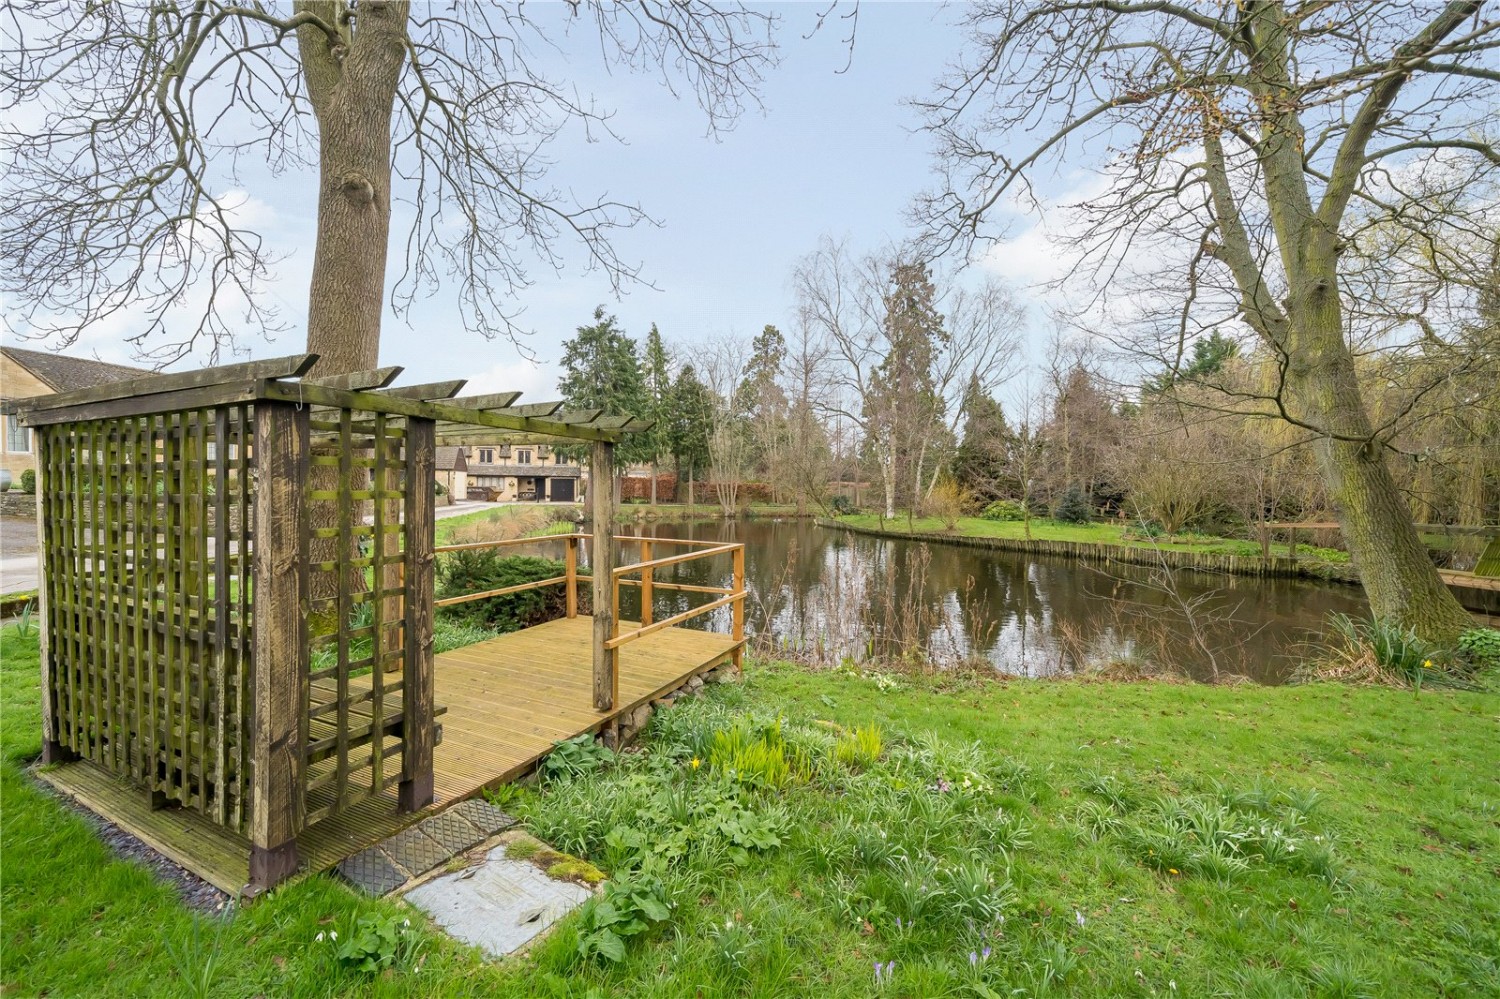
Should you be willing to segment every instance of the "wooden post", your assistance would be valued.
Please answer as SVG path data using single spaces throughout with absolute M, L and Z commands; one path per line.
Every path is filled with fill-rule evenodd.
M 35 489 L 38 573 L 37 603 L 34 611 L 39 644 L 41 707 L 43 736 L 41 761 L 45 764 L 68 762 L 77 758 L 77 754 L 59 742 L 57 720 L 57 694 L 54 664 L 50 657 L 52 624 L 49 612 L 51 604 L 49 593 L 51 578 L 49 571 L 50 540 L 48 536 L 49 514 L 45 500 L 50 483 L 46 475 L 51 453 L 48 430 L 38 428 L 32 431 L 32 449 L 35 460 Z
M 732 637 L 737 644 L 732 654 L 732 663 L 737 674 L 742 672 L 743 656 L 744 624 L 745 555 L 744 544 L 739 544 L 733 552 L 733 577 L 732 584 L 738 597 L 732 604 Z
M 434 602 L 435 492 L 435 421 L 413 417 L 408 419 L 406 443 L 405 636 L 403 683 L 403 771 L 399 789 L 399 809 L 412 812 L 429 806 L 434 800 L 433 750 L 435 742 L 434 719 L 435 682 L 433 648 Z
M 653 593 L 653 571 L 650 567 L 642 570 L 640 624 L 643 626 L 653 624 L 653 611 L 652 607 Z M 652 558 L 652 545 L 650 539 L 643 537 L 640 542 L 642 562 L 649 562 Z
M 566 616 L 571 619 L 577 617 L 577 582 L 578 540 L 576 535 L 569 535 L 566 541 L 565 568 L 565 574 L 567 578 L 565 586 L 566 600 Z
M 1261 548 L 1261 555 L 1263 562 L 1268 562 L 1271 556 L 1270 543 L 1270 532 L 1264 520 L 1260 522 Z
M 306 705 L 302 690 L 308 652 L 303 598 L 307 571 L 304 547 L 302 488 L 308 473 L 309 411 L 288 403 L 260 402 L 255 405 L 255 460 L 253 613 L 254 619 L 251 712 L 250 884 L 254 890 L 268 889 L 297 870 L 298 854 L 295 837 L 300 828 L 305 804 L 301 798 L 303 754 L 302 730 Z
M 1297 559 L 1297 529 L 1294 527 L 1289 530 L 1288 553 L 1289 559 L 1294 563 Z
M 606 643 L 615 637 L 616 623 L 614 609 L 615 584 L 613 572 L 616 565 L 613 489 L 614 444 L 600 441 L 593 444 L 590 457 L 590 484 L 589 493 L 592 518 L 592 564 L 593 626 L 592 659 L 594 708 L 600 711 L 611 711 L 617 702 L 618 684 L 618 651 L 606 648 Z

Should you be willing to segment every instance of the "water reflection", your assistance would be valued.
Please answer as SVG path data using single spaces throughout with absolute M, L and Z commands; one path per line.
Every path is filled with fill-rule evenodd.
M 819 658 L 922 655 L 941 664 L 982 658 L 1007 673 L 1037 677 L 1075 668 L 1082 659 L 1132 657 L 1166 664 L 1203 679 L 1232 672 L 1263 682 L 1277 682 L 1285 675 L 1294 646 L 1323 627 L 1329 612 L 1366 613 L 1358 588 L 1299 580 L 1270 580 L 1179 571 L 1172 578 L 1137 566 L 1088 567 L 1077 563 L 982 549 L 874 538 L 819 527 L 807 521 L 748 520 L 633 526 L 626 531 L 652 536 L 745 542 L 748 590 L 747 629 L 756 639 Z M 727 558 L 693 561 L 658 571 L 658 580 L 699 585 L 729 585 L 731 569 Z M 655 606 L 657 620 L 712 598 L 703 595 L 658 590 Z M 640 595 L 629 588 L 622 596 L 622 618 L 637 616 Z M 728 628 L 728 611 L 723 609 L 695 622 L 698 627 Z M 628 546 L 623 556 L 633 562 L 639 553 Z

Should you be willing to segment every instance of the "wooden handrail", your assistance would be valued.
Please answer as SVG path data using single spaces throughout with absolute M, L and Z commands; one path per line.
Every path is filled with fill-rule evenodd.
M 542 543 L 587 537 L 586 535 L 572 534 L 555 534 L 520 538 L 465 543 L 435 547 L 434 552 L 439 554 L 447 552 L 514 546 Z
M 744 600 L 747 594 L 743 589 L 704 604 L 629 632 L 620 634 L 605 643 L 606 649 L 615 649 L 629 642 L 719 608 Z
M 435 600 L 434 606 L 439 607 L 515 593 L 568 582 L 569 578 L 566 574 L 542 580 L 519 584 L 471 594 L 456 596 Z
M 644 570 L 653 569 L 701 558 L 730 553 L 744 546 L 740 543 L 727 543 L 718 547 L 645 561 L 615 568 L 612 573 L 616 578 Z

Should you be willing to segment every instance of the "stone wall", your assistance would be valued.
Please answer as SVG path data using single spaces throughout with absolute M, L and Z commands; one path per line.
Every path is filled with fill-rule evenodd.
M 36 509 L 36 494 L 12 490 L 0 494 L 0 516 L 11 517 L 22 517 L 35 519 Z

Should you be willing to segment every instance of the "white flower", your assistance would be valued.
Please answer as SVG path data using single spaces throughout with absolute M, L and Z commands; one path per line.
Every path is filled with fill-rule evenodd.
M 316 935 L 315 940 L 317 942 L 322 942 L 325 938 L 325 933 L 321 931 Z
M 329 935 L 331 940 L 335 941 L 339 938 L 336 931 L 329 931 Z

